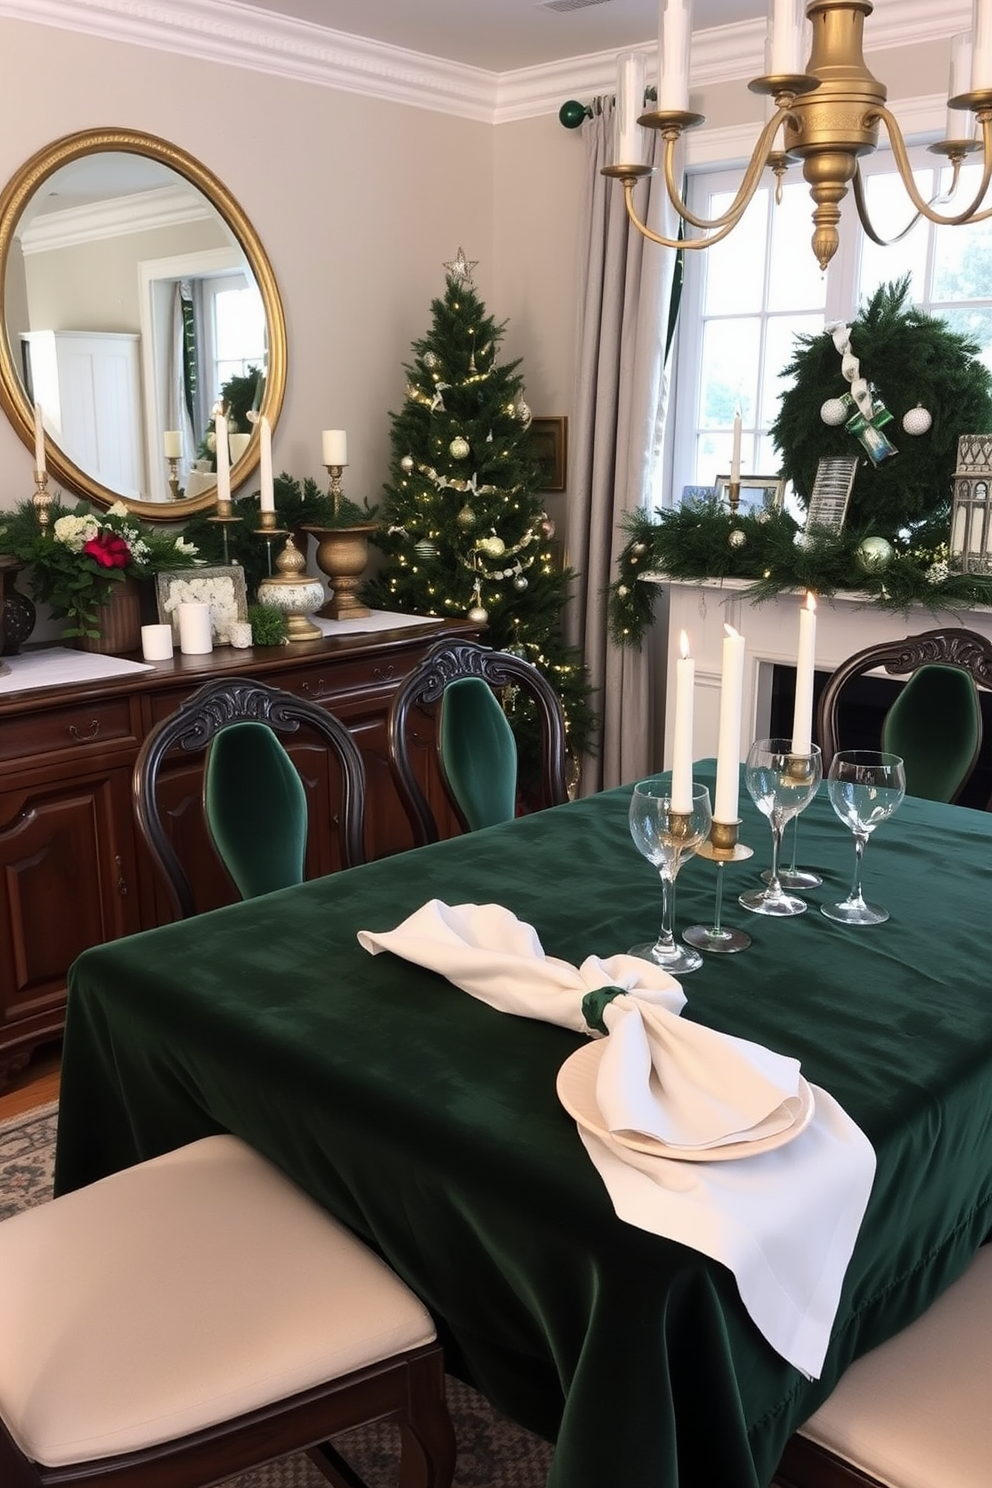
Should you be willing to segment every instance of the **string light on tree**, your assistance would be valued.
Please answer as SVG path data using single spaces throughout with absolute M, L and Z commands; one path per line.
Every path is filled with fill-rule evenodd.
M 547 676 L 562 698 L 571 749 L 582 750 L 591 722 L 588 681 L 580 659 L 564 642 L 558 630 L 573 576 L 550 562 L 544 542 L 555 530 L 540 502 L 528 430 L 531 420 L 516 362 L 500 363 L 499 348 L 504 328 L 488 315 L 471 282 L 475 264 L 460 251 L 448 265 L 444 296 L 431 302 L 431 327 L 413 346 L 406 372 L 406 400 L 392 418 L 392 465 L 375 541 L 385 555 L 384 567 L 365 589 L 370 603 L 389 609 L 460 617 L 485 630 L 482 640 L 499 650 L 512 643 Z M 521 778 L 535 780 L 540 768 L 540 730 L 530 705 L 517 707 L 513 723 L 520 747 Z

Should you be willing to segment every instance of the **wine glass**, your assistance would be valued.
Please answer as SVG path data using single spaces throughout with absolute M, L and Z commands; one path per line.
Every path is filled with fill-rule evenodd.
M 806 901 L 784 891 L 779 874 L 779 862 L 783 831 L 786 823 L 804 809 L 814 797 L 822 778 L 822 762 L 820 748 L 814 744 L 795 752 L 791 739 L 771 738 L 757 740 L 750 746 L 745 767 L 745 781 L 748 791 L 759 810 L 769 818 L 772 833 L 773 851 L 768 888 L 752 890 L 738 897 L 741 906 L 756 913 L 780 917 L 793 916 L 806 912 Z
M 629 821 L 631 835 L 638 850 L 659 870 L 662 886 L 662 924 L 657 940 L 632 947 L 629 954 L 651 961 L 675 975 L 695 970 L 702 965 L 702 958 L 697 951 L 675 942 L 673 931 L 675 880 L 684 859 L 693 854 L 709 833 L 712 821 L 709 788 L 692 783 L 689 811 L 675 811 L 673 804 L 670 777 L 659 777 L 636 783 L 630 802 Z
M 828 773 L 828 795 L 834 811 L 855 836 L 855 871 L 849 895 L 841 902 L 821 905 L 821 911 L 826 917 L 844 924 L 856 925 L 879 924 L 889 919 L 889 912 L 880 906 L 868 903 L 863 899 L 861 883 L 864 853 L 870 834 L 896 811 L 905 796 L 905 773 L 903 759 L 895 754 L 866 750 L 843 750 L 835 755 Z

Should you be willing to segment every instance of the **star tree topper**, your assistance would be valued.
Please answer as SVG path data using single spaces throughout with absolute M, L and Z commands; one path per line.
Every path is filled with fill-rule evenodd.
M 472 280 L 472 272 L 477 265 L 479 261 L 468 261 L 461 246 L 459 246 L 455 259 L 449 262 L 444 263 L 444 267 L 451 278 L 471 284 Z

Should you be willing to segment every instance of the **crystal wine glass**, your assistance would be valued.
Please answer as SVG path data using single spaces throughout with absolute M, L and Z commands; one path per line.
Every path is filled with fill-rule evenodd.
M 692 784 L 690 811 L 684 812 L 674 810 L 669 777 L 659 777 L 636 783 L 630 802 L 629 823 L 632 838 L 639 851 L 658 868 L 662 885 L 662 924 L 657 940 L 632 947 L 629 954 L 650 960 L 676 976 L 694 970 L 703 964 L 698 952 L 675 941 L 673 931 L 675 880 L 685 858 L 692 855 L 709 833 L 712 819 L 709 791 L 705 786 Z
M 855 836 L 855 871 L 849 895 L 841 902 L 821 905 L 821 912 L 830 919 L 849 925 L 879 924 L 889 919 L 889 912 L 880 906 L 868 903 L 863 899 L 861 883 L 864 853 L 870 834 L 896 811 L 905 796 L 905 775 L 903 758 L 890 753 L 865 750 L 844 750 L 835 755 L 828 773 L 828 795 L 834 811 Z
M 815 795 L 822 778 L 821 750 L 815 744 L 795 752 L 790 738 L 757 739 L 750 747 L 745 765 L 745 781 L 748 791 L 759 810 L 769 818 L 772 833 L 773 851 L 770 876 L 767 888 L 750 891 L 740 896 L 739 903 L 751 912 L 780 917 L 793 916 L 806 912 L 806 902 L 797 896 L 784 892 L 779 873 L 779 863 L 784 825 L 808 805 Z

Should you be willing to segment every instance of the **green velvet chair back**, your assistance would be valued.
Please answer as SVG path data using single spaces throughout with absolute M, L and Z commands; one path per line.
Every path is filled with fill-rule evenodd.
M 243 900 L 303 882 L 308 817 L 306 797 L 302 781 L 285 748 L 267 725 L 254 720 L 230 724 L 219 732 L 209 746 L 205 765 L 203 795 L 206 820 L 213 843 Z
M 454 681 L 445 690 L 441 705 L 439 727 L 439 754 L 446 784 L 470 831 L 514 819 L 516 809 L 517 749 L 513 733 L 503 709 L 489 685 L 479 677 L 465 677 Z
M 982 739 L 982 715 L 979 689 L 992 689 L 992 642 L 977 632 L 958 627 L 939 627 L 865 648 L 839 665 L 829 678 L 819 700 L 817 712 L 817 738 L 823 752 L 825 769 L 836 751 L 854 744 L 843 737 L 841 707 L 846 687 L 856 679 L 874 671 L 907 680 L 883 722 L 879 747 L 898 754 L 905 760 L 908 793 L 940 801 L 958 800 L 978 762 Z
M 966 672 L 942 665 L 925 665 L 910 677 L 883 721 L 882 748 L 904 758 L 908 794 L 942 802 L 952 801 L 969 775 L 981 741 L 982 721 L 978 697 L 973 681 Z

